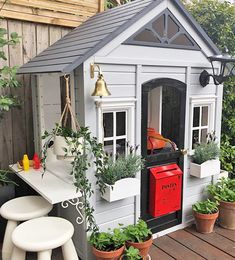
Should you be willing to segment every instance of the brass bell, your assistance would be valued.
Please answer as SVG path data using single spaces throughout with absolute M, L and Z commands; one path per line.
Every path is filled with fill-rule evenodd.
M 107 85 L 102 74 L 99 73 L 98 78 L 95 84 L 95 89 L 93 93 L 92 92 L 92 96 L 101 96 L 99 97 L 106 96 L 110 96 L 111 94 L 108 89 L 107 86 Z

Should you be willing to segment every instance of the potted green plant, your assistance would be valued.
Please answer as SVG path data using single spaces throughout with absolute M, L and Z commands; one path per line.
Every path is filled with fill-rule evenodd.
M 127 249 L 128 248 L 132 246 L 138 249 L 140 255 L 144 260 L 147 259 L 148 253 L 153 241 L 152 234 L 151 230 L 147 227 L 147 225 L 145 221 L 140 219 L 135 225 L 130 225 L 124 228 L 124 233 L 126 237 L 127 241 L 126 242 Z
M 125 249 L 125 251 L 124 255 L 121 256 L 120 260 L 140 260 L 143 258 L 139 255 L 139 251 L 138 249 L 133 247 L 134 246 L 130 246 L 130 247 Z
M 117 155 L 115 160 L 110 156 L 107 157 L 103 164 L 103 167 L 98 176 L 97 174 L 97 182 L 100 188 L 101 193 L 101 197 L 110 202 L 111 202 L 129 197 L 139 195 L 140 193 L 140 180 L 136 178 L 136 173 L 142 169 L 144 165 L 144 161 L 141 156 L 137 154 L 138 147 L 133 147 L 127 144 L 128 146 L 128 155 Z
M 202 143 L 195 146 L 194 153 L 192 156 L 192 160 L 190 164 L 190 175 L 200 178 L 204 178 L 210 176 L 215 175 L 220 173 L 220 159 L 219 161 L 220 150 L 217 143 L 216 142 L 216 137 L 215 139 L 214 133 L 210 134 L 209 133 L 209 138 L 207 142 L 208 143 Z
M 209 192 L 219 204 L 219 224 L 223 227 L 229 229 L 235 229 L 235 179 L 225 178 L 220 178 L 217 183 L 210 185 L 207 187 Z
M 109 260 L 107 259 L 114 260 L 118 260 L 123 253 L 124 251 L 124 246 L 126 239 L 125 235 L 122 229 L 120 228 L 115 228 L 113 231 L 109 230 L 109 232 L 93 232 L 90 237 L 89 242 L 93 247 L 92 250 L 93 253 L 98 260 Z
M 203 233 L 209 233 L 213 232 L 214 225 L 217 218 L 218 218 L 219 212 L 217 203 L 208 199 L 204 201 L 200 201 L 192 205 L 193 213 L 195 220 L 196 224 L 196 228 L 198 232 Z
M 67 140 L 69 146 L 64 148 L 65 153 L 64 156 L 66 158 L 69 151 L 73 159 L 70 161 L 70 165 L 68 173 L 73 177 L 73 182 L 76 188 L 81 192 L 84 204 L 84 214 L 88 225 L 87 227 L 87 231 L 97 231 L 98 229 L 93 215 L 94 209 L 90 204 L 89 199 L 94 192 L 92 188 L 91 184 L 86 174 L 89 169 L 95 165 L 95 174 L 99 175 L 103 165 L 104 152 L 103 151 L 103 145 L 97 141 L 97 138 L 92 136 L 90 131 L 88 127 L 80 127 L 79 131 L 75 131 L 71 129 L 69 131 L 70 135 L 69 140 Z M 49 133 L 45 132 L 43 137 L 45 140 L 42 151 L 42 165 L 44 169 L 44 173 L 47 168 L 47 158 L 48 148 L 55 134 L 55 130 Z M 60 162 L 60 160 L 57 161 Z

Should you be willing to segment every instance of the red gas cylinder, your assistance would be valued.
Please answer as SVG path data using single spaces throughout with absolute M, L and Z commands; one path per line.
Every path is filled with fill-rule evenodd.
M 183 174 L 181 170 L 177 164 L 171 164 L 162 166 L 155 167 L 150 169 L 150 173 L 149 208 L 149 213 L 154 217 L 158 217 L 181 209 L 181 205 L 182 183 L 182 174 Z

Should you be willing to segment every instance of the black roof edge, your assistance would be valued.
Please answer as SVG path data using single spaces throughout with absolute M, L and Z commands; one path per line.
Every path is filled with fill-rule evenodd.
M 137 21 L 144 15 L 146 14 L 159 4 L 165 0 L 153 0 L 155 1 L 145 7 L 141 12 L 136 14 L 130 21 L 125 23 L 118 28 L 112 33 L 110 34 L 99 43 L 93 48 L 84 55 L 84 56 L 77 60 L 73 63 L 66 67 L 65 68 L 62 72 L 65 73 L 69 73 L 83 62 L 89 58 L 113 39 L 116 37 L 125 30 L 132 25 Z

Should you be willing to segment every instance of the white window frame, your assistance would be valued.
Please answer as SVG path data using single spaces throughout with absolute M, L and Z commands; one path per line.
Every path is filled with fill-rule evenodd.
M 106 98 L 108 99 L 104 99 L 100 100 L 100 99 L 95 100 L 97 109 L 97 129 L 98 133 L 97 134 L 99 142 L 104 143 L 104 141 L 113 140 L 114 142 L 114 151 L 116 151 L 116 140 L 126 138 L 127 142 L 131 145 L 135 145 L 135 107 L 136 99 L 130 99 Z M 126 135 L 124 136 L 118 136 L 118 138 L 116 138 L 116 136 L 104 138 L 103 121 L 103 113 L 108 113 L 110 112 L 126 112 Z M 116 124 L 116 119 L 114 117 L 114 128 Z
M 215 116 L 216 96 L 192 96 L 194 97 L 190 97 L 190 124 L 189 131 L 190 129 L 189 136 L 189 148 L 190 154 L 193 154 L 194 153 L 194 149 L 192 148 L 192 144 L 193 130 L 200 129 L 197 127 L 193 127 L 193 121 L 194 111 L 194 107 L 197 107 L 208 106 L 208 132 L 214 131 L 215 129 Z M 204 128 L 201 125 L 200 130 Z M 201 120 L 201 119 L 202 118 L 198 119 Z

